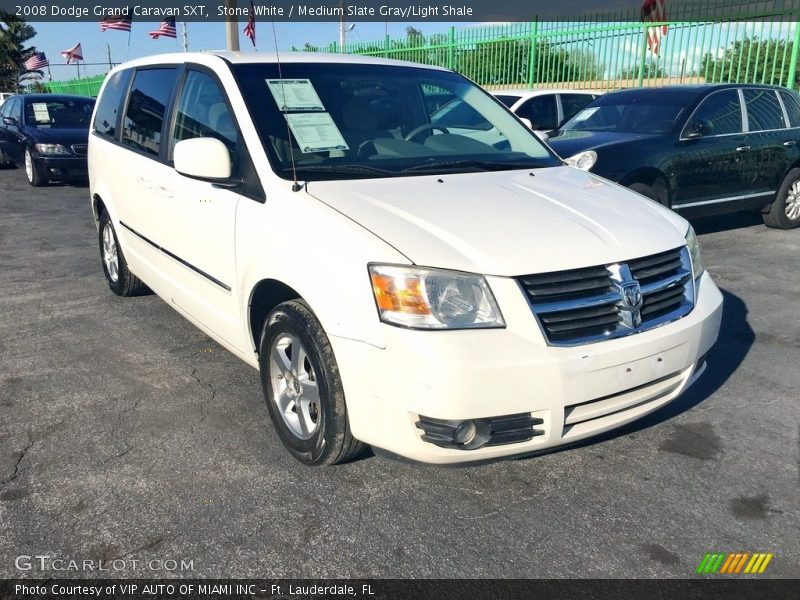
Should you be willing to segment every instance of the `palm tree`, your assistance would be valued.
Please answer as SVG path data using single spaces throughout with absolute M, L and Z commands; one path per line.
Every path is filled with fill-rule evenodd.
M 36 51 L 35 46 L 25 46 L 27 42 L 35 36 L 36 32 L 34 28 L 23 20 L 4 11 L 0 11 L 0 91 L 18 91 L 22 85 L 39 80 L 44 74 L 40 71 L 27 70 L 24 64 Z

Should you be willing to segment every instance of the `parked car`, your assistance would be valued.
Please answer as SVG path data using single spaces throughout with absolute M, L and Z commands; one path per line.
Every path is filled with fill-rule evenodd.
M 259 371 L 271 420 L 289 453 L 308 465 L 332 464 L 352 458 L 367 444 L 413 459 L 436 463 L 479 460 L 539 451 L 605 432 L 643 416 L 675 399 L 702 374 L 720 325 L 722 295 L 704 269 L 696 236 L 684 218 L 630 191 L 569 166 L 481 88 L 450 70 L 366 57 L 304 53 L 272 54 L 184 53 L 138 59 L 113 69 L 104 83 L 95 111 L 89 145 L 90 192 L 105 279 L 114 294 L 131 297 L 151 289 L 208 335 Z M 481 143 L 430 121 L 442 103 L 426 101 L 427 94 L 446 95 L 468 107 L 459 128 L 495 129 L 497 139 Z
M 52 180 L 85 180 L 87 176 L 87 150 L 89 126 L 95 100 L 89 97 L 43 94 L 14 95 L 6 101 L 0 109 L 0 164 L 12 163 L 24 166 L 28 182 L 35 187 L 45 185 Z
M 571 162 L 632 189 L 687 216 L 751 209 L 761 210 L 766 225 L 778 228 L 792 228 L 800 225 L 800 101 L 796 93 L 777 86 L 721 84 L 717 85 L 671 86 L 620 91 L 602 96 L 565 124 L 549 141 L 553 149 Z
M 499 90 L 490 92 L 519 117 L 530 122 L 531 128 L 540 133 L 548 135 L 579 112 L 592 101 L 600 96 L 600 92 L 594 91 L 555 89 L 547 89 L 523 90 Z

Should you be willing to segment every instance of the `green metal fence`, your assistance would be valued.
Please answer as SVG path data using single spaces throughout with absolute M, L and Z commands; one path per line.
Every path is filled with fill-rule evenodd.
M 69 81 L 56 81 L 45 83 L 45 87 L 49 92 L 59 94 L 70 94 L 97 97 L 106 75 L 98 75 L 93 77 L 68 80 Z
M 721 0 L 714 2 L 667 2 L 667 22 L 655 24 L 640 22 L 638 3 L 624 11 L 590 15 L 582 20 L 514 23 L 462 28 L 429 35 L 414 32 L 405 38 L 387 38 L 376 42 L 347 43 L 343 52 L 403 60 L 452 68 L 488 88 L 527 87 L 531 88 L 551 86 L 608 90 L 635 86 L 711 82 L 744 82 L 778 84 L 797 89 L 800 84 L 800 73 L 797 68 L 800 39 L 800 0 Z M 337 43 L 322 47 L 306 44 L 306 51 L 340 52 Z M 648 44 L 647 37 L 661 31 L 658 52 Z

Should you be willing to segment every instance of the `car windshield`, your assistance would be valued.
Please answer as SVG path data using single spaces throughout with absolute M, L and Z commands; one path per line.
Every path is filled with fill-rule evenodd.
M 316 63 L 283 63 L 280 72 L 276 64 L 240 64 L 232 67 L 263 144 L 278 175 L 287 179 L 295 176 L 301 180 L 366 178 L 546 167 L 561 164 L 557 157 L 488 94 L 462 76 L 446 71 L 393 65 Z
M 29 126 L 39 128 L 88 128 L 94 105 L 94 100 L 88 99 L 49 99 L 45 100 L 30 100 L 25 103 L 25 123 Z
M 694 98 L 691 94 L 677 93 L 668 93 L 658 90 L 650 90 L 646 92 L 628 93 L 624 92 L 608 94 L 597 99 L 562 126 L 560 131 L 596 131 L 655 134 L 668 132 L 673 128 L 684 111 Z

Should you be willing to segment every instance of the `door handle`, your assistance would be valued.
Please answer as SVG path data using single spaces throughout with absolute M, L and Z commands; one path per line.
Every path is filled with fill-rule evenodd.
M 747 145 L 743 146 L 736 147 L 736 152 L 743 152 L 747 151 L 751 149 L 751 146 Z
M 174 197 L 174 192 L 162 186 L 158 186 L 155 191 L 160 195 L 170 198 Z
M 788 147 L 789 146 L 795 146 L 797 143 L 798 142 L 794 140 L 784 141 L 783 145 Z
M 138 183 L 144 187 L 148 189 L 152 189 L 154 185 L 152 181 L 148 179 L 141 177 L 140 176 L 137 180 Z

